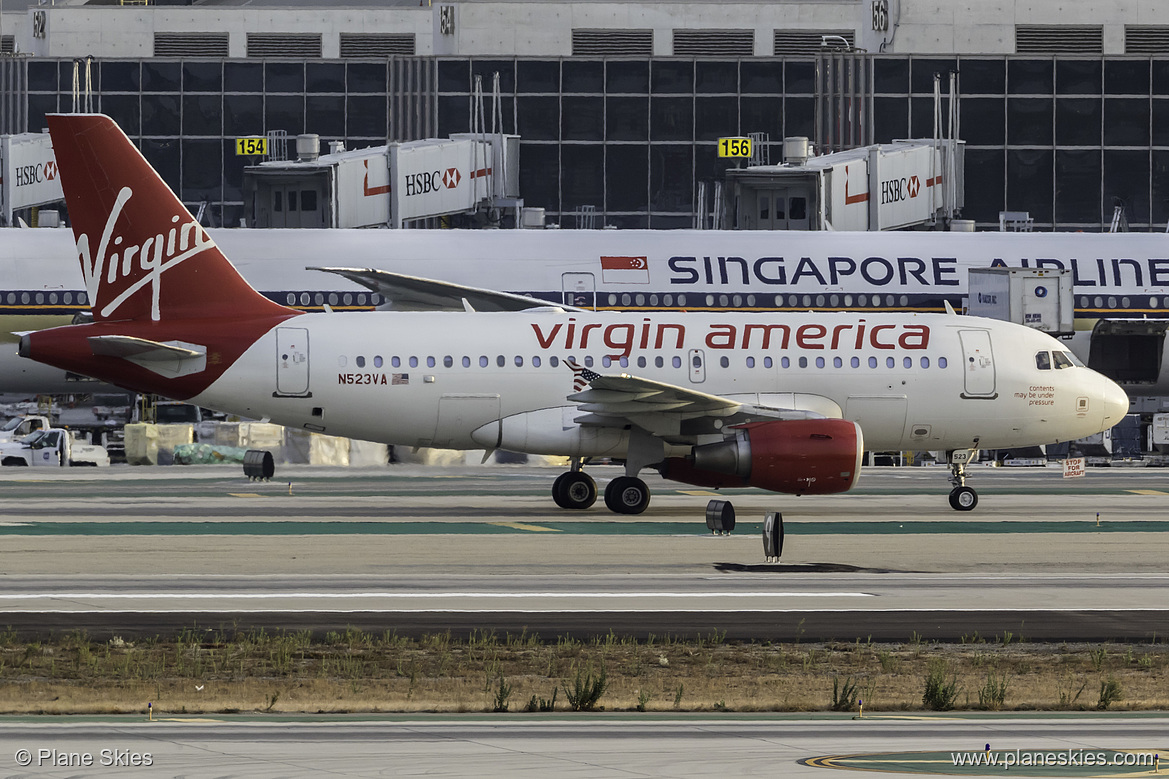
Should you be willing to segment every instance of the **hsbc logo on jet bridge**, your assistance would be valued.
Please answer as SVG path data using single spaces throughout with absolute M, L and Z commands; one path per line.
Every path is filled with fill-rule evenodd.
M 26 165 L 15 169 L 16 187 L 33 185 L 56 180 L 57 174 L 57 166 L 55 161 L 51 160 L 43 163 Z
M 436 170 L 405 175 L 405 195 L 410 196 L 426 194 L 444 189 L 452 189 L 458 186 L 461 180 L 461 175 L 457 169 L 452 167 L 444 171 Z
M 893 179 L 881 182 L 881 201 L 881 205 L 901 202 L 908 199 L 917 197 L 920 191 L 920 179 L 916 176 Z

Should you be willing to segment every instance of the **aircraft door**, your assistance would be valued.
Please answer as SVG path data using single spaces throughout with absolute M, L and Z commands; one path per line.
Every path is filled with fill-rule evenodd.
M 692 383 L 700 383 L 704 382 L 706 376 L 704 351 L 699 349 L 691 349 L 688 354 L 689 368 L 690 379 Z
M 996 376 L 990 334 L 985 330 L 960 330 L 959 334 L 963 352 L 964 376 L 964 388 L 963 397 L 972 398 L 996 398 Z
M 596 309 L 596 301 L 595 278 L 593 273 L 571 272 L 562 274 L 562 285 L 563 303 L 580 308 Z
M 307 328 L 279 327 L 276 329 L 277 347 L 277 361 L 276 394 L 283 396 L 312 396 L 309 392 L 309 337 Z

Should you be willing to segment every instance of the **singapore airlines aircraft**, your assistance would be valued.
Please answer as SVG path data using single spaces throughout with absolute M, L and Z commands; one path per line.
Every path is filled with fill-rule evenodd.
M 48 117 L 94 321 L 22 334 L 19 356 L 127 387 L 294 427 L 401 445 L 499 449 L 571 456 L 574 466 L 553 484 L 553 500 L 565 509 L 586 509 L 597 499 L 597 485 L 580 467 L 584 458 L 605 456 L 625 461 L 625 474 L 605 488 L 605 504 L 616 513 L 640 513 L 651 499 L 639 471 L 652 466 L 669 479 L 705 486 L 746 486 L 797 494 L 841 493 L 856 484 L 864 449 L 943 450 L 951 454 L 954 509 L 972 510 L 978 497 L 964 482 L 964 463 L 975 448 L 1009 448 L 1071 440 L 1110 428 L 1126 413 L 1129 401 L 1117 385 L 1079 363 L 1060 342 L 1030 328 L 972 317 L 907 313 L 655 313 L 599 312 L 556 305 L 516 311 L 415 312 L 300 312 L 269 300 L 250 287 L 115 124 L 102 115 L 61 115 Z
M 943 312 L 947 303 L 960 310 L 967 298 L 967 270 L 996 266 L 1070 269 L 1074 274 L 1076 333 L 1066 344 L 1087 364 L 1113 378 L 1133 395 L 1169 395 L 1169 240 L 1162 234 L 870 232 L 866 233 L 682 230 L 282 230 L 219 229 L 207 231 L 252 286 L 274 302 L 304 311 L 408 310 L 463 309 L 464 297 L 478 310 L 523 309 L 538 301 L 584 308 L 644 313 L 670 311 L 852 311 L 865 315 L 890 311 Z M 69 230 L 0 230 L 0 392 L 86 392 L 76 379 L 52 368 L 18 360 L 12 333 L 64 324 L 90 309 Z M 323 264 L 347 266 L 330 274 L 310 269 Z M 523 300 L 487 293 L 486 289 L 517 293 Z

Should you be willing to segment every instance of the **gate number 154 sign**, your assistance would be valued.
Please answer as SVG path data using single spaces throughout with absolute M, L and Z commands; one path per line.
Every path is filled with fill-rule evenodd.
M 718 157 L 729 157 L 750 158 L 752 151 L 752 142 L 750 137 L 728 137 L 726 138 L 720 138 L 718 142 Z

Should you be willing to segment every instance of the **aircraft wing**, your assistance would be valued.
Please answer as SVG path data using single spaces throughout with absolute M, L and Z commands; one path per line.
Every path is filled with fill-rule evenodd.
M 673 442 L 689 441 L 698 436 L 716 434 L 726 427 L 755 421 L 824 418 L 823 414 L 803 409 L 787 409 L 748 403 L 675 385 L 624 374 L 602 376 L 570 363 L 571 368 L 588 383 L 588 388 L 567 397 L 587 414 L 576 419 L 579 424 L 612 427 L 634 424 L 658 436 Z
M 317 270 L 340 275 L 383 296 L 393 310 L 465 310 L 468 306 L 476 311 L 519 311 L 549 306 L 549 302 L 526 296 L 474 287 L 370 268 L 308 267 L 307 270 Z M 555 304 L 565 310 L 582 310 L 571 306 Z

